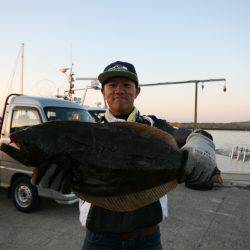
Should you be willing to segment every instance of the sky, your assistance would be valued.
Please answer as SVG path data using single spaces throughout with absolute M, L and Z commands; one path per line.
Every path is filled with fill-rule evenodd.
M 1 37 L 0 50 L 0 55 L 1 108 L 7 93 L 20 92 L 20 59 L 15 70 L 14 69 L 21 43 L 25 43 L 24 64 L 24 93 L 33 95 L 52 96 L 56 94 L 58 88 L 61 94 L 68 87 L 65 76 L 57 70 L 61 67 L 69 67 L 71 62 L 75 63 L 73 68 L 76 77 L 97 77 L 107 65 L 117 60 L 126 61 L 134 64 L 141 84 L 146 84 L 158 82 L 195 80 L 217 78 L 226 78 L 227 91 L 223 93 L 223 83 L 205 83 L 203 91 L 199 85 L 198 96 L 198 122 L 217 122 L 250 121 L 250 0 L 170 1 L 146 1 L 116 1 L 111 0 L 73 1 L 56 0 L 52 1 L 8 1 L 0 0 L 1 7 L 0 24 Z M 135 102 L 136 107 L 144 114 L 152 114 L 170 121 L 185 122 L 193 122 L 194 112 L 194 84 L 152 87 L 143 87 L 140 94 Z M 85 104 L 94 106 L 103 100 L 99 91 L 89 90 L 86 95 Z M 86 81 L 76 81 L 74 87 L 83 88 L 91 83 Z M 77 96 L 82 96 L 83 92 L 78 92 Z

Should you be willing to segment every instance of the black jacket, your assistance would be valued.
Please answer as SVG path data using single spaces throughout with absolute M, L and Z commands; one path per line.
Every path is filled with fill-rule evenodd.
M 137 229 L 149 226 L 156 225 L 162 221 L 162 210 L 161 205 L 159 201 L 158 201 L 151 204 L 131 212 L 117 212 L 111 211 L 91 204 L 86 223 L 86 227 L 90 230 L 94 232 L 118 233 L 131 232 Z M 146 117 L 138 114 L 136 122 L 145 124 L 152 125 L 169 133 L 174 136 L 177 143 L 180 147 L 185 144 L 186 138 L 192 131 L 188 129 L 182 129 L 180 130 L 175 128 L 170 125 L 164 120 L 158 119 L 154 116 L 150 116 Z M 100 122 L 108 122 L 103 115 Z

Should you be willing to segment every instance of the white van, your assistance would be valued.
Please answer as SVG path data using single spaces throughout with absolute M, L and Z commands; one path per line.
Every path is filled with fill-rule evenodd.
M 6 99 L 4 110 L 2 116 L 2 122 L 0 126 L 1 133 L 0 144 L 10 142 L 9 134 L 11 133 L 27 127 L 54 120 L 77 120 L 87 122 L 94 122 L 93 118 L 84 107 L 75 103 L 59 99 L 47 98 L 21 95 L 17 94 L 11 94 Z M 50 189 L 46 189 L 32 185 L 30 182 L 30 178 L 32 174 L 31 167 L 23 165 L 6 154 L 2 151 L 0 151 L 0 187 L 5 187 L 8 191 L 8 196 L 11 197 L 17 209 L 23 212 L 29 212 L 35 210 L 38 206 L 40 196 L 53 199 L 62 204 L 71 204 L 78 201 L 77 197 L 72 193 L 68 194 L 63 194 Z

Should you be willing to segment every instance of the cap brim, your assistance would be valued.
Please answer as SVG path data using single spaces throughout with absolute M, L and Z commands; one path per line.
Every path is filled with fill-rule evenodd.
M 136 82 L 137 83 L 138 83 L 138 79 L 136 74 L 126 71 L 121 71 L 115 70 L 117 71 L 108 71 L 101 73 L 98 77 L 99 82 L 102 84 L 106 82 L 109 78 L 118 77 L 125 77 L 130 79 Z

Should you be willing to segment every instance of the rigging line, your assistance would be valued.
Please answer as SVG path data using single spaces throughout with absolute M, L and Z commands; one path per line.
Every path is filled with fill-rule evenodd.
M 48 61 L 50 60 L 45 60 L 45 58 L 43 58 L 40 54 L 39 56 L 39 62 L 43 65 L 41 66 L 45 66 L 49 68 L 49 70 L 54 71 L 52 72 L 57 72 L 58 70 L 58 66 L 56 66 L 50 62 Z
M 73 64 L 72 66 L 73 63 L 73 56 L 72 47 L 72 43 L 70 43 L 70 64 L 72 68 Z
M 14 66 L 8 81 L 6 87 L 4 92 L 3 90 L 3 96 L 1 97 L 4 97 L 4 94 L 7 90 L 7 96 L 8 94 L 9 93 L 13 83 L 13 80 L 16 72 L 19 56 L 20 58 L 21 49 L 20 47 L 16 60 L 15 59 L 15 63 Z
M 8 80 L 4 90 L 1 94 L 1 99 L 5 97 L 5 93 L 6 95 L 7 96 L 10 90 L 10 86 L 8 89 L 8 87 L 11 81 L 11 85 L 13 81 L 13 80 L 17 65 L 18 59 L 20 56 L 21 49 L 20 47 L 18 54 L 18 55 L 15 62 L 12 72 Z
M 35 82 L 33 82 L 33 85 L 36 85 L 38 94 L 41 96 L 44 96 L 44 94 L 40 94 L 43 92 L 41 91 L 42 88 L 38 87 L 42 85 L 39 85 L 44 81 L 46 81 L 52 84 L 53 85 L 50 85 L 50 87 L 53 86 L 52 88 L 55 90 L 57 90 L 56 83 L 53 81 L 46 78 L 42 78 L 44 79 L 41 79 Z M 43 88 L 43 91 L 45 90 L 46 93 L 46 87 L 45 89 Z M 46 84 L 46 86 L 49 86 L 49 85 Z M 45 94 L 45 95 L 46 97 L 47 94 Z M 50 89 L 51 91 L 51 88 Z

